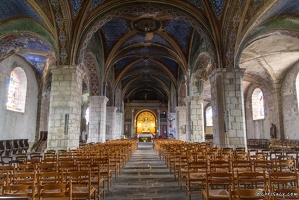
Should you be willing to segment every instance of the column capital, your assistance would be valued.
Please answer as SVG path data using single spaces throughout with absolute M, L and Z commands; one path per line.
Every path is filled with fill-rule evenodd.
M 242 75 L 243 76 L 246 69 L 240 68 L 218 68 L 214 69 L 209 75 L 208 78 L 210 78 L 216 75 L 222 73 L 220 74 L 231 73 L 238 73 Z
M 108 112 L 116 112 L 117 108 L 118 107 L 108 107 L 106 108 Z
M 202 101 L 204 100 L 204 96 L 200 95 L 202 96 L 190 96 L 190 101 L 199 101 L 197 100 Z
M 88 99 L 90 102 L 95 102 L 106 103 L 110 100 L 105 96 L 89 96 Z
M 189 104 L 191 100 L 191 96 L 186 96 L 183 100 L 186 104 L 187 106 L 188 102 Z
M 69 74 L 70 71 L 74 71 L 78 72 L 77 74 L 83 75 L 81 76 L 82 78 L 85 74 L 84 70 L 79 66 L 73 65 L 52 65 L 50 66 L 51 72 L 51 73 L 55 74 L 59 74 L 66 70 L 67 70 Z

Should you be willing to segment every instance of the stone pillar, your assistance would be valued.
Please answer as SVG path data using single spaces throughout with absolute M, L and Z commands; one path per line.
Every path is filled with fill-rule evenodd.
M 191 101 L 189 96 L 188 96 L 184 99 L 186 106 L 186 127 L 185 125 L 186 129 L 185 128 L 186 132 L 186 141 L 192 141 L 193 143 L 192 139 L 194 139 L 190 136 L 192 136 L 191 114 Z
M 157 127 L 156 131 L 156 135 L 158 136 L 162 133 L 160 133 L 161 129 L 160 124 L 160 111 L 161 110 L 157 109 L 157 116 L 158 114 L 157 118 L 158 116 L 157 123 L 156 127 Z
M 179 132 L 176 131 L 177 123 L 177 118 L 176 113 L 169 113 L 168 116 L 169 116 L 167 120 L 168 120 L 168 133 L 173 135 L 174 137 L 174 138 L 178 139 L 179 137 L 177 133 Z
M 131 118 L 131 138 L 134 138 L 134 111 L 136 110 L 132 109 L 131 110 L 132 113 Z
M 61 150 L 74 149 L 79 147 L 80 126 L 81 114 L 82 81 L 84 74 L 82 69 L 78 67 L 74 66 L 53 66 L 51 69 L 52 74 L 52 78 L 50 98 L 50 102 L 49 125 L 48 134 L 47 149 L 56 150 Z
M 211 102 L 213 114 L 213 141 L 215 145 L 222 147 L 247 147 L 246 140 L 246 126 L 245 121 L 244 102 L 242 82 L 242 78 L 244 74 L 244 69 L 217 69 L 212 72 L 210 76 L 211 90 Z
M 107 121 L 106 119 L 107 128 L 106 139 L 111 140 L 115 139 L 116 125 L 116 112 L 117 108 L 115 107 L 107 107 Z
M 116 125 L 115 123 L 116 128 L 115 133 L 115 138 L 113 139 L 121 139 L 121 136 L 124 135 L 123 129 L 124 127 L 124 118 L 123 120 L 124 116 L 123 113 L 116 113 Z
M 276 105 L 276 109 L 272 109 L 275 110 L 279 111 L 278 112 L 278 113 L 271 116 L 272 120 L 272 123 L 273 121 L 275 125 L 276 123 L 276 138 L 279 139 L 283 140 L 288 138 L 285 138 L 284 127 L 283 118 L 284 120 L 283 112 L 279 112 L 280 111 L 284 109 L 282 107 L 283 103 L 282 88 L 281 81 L 276 80 L 273 86 L 275 89 L 275 95 L 277 99 Z
M 90 96 L 89 99 L 90 104 L 89 105 L 89 133 L 87 142 L 105 142 L 106 138 L 106 107 L 108 100 L 108 98 L 104 96 Z
M 176 131 L 177 133 L 177 139 L 184 140 L 182 141 L 187 141 L 186 134 L 186 107 L 176 107 L 176 121 L 177 127 L 176 125 L 177 131 Z
M 192 141 L 195 142 L 201 142 L 205 141 L 204 134 L 204 114 L 203 101 L 203 97 L 201 96 L 193 96 L 191 97 L 190 98 L 190 113 L 191 125 Z

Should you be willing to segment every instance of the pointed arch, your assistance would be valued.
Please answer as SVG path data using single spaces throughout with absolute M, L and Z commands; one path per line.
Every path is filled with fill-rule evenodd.
M 252 106 L 253 120 L 257 120 L 266 118 L 265 117 L 264 112 L 264 96 L 262 90 L 259 88 L 257 88 L 253 91 L 252 96 Z
M 25 72 L 22 68 L 18 67 L 17 67 L 12 70 L 10 76 L 8 89 L 7 108 L 9 110 L 20 112 L 24 112 L 25 110 L 26 99 L 27 87 L 27 77 Z

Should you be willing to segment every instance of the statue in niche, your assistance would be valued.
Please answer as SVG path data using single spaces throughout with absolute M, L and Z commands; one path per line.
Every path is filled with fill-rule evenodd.
M 270 133 L 271 139 L 276 139 L 276 126 L 272 123 L 271 122 Z
M 143 125 L 143 129 L 142 132 L 150 132 L 150 122 L 148 118 L 144 118 L 143 120 L 143 124 L 141 125 Z

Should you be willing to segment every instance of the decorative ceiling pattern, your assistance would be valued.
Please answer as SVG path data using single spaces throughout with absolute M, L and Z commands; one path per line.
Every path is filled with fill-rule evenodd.
M 134 61 L 138 59 L 139 58 L 131 57 L 127 57 L 123 59 L 122 59 L 115 64 L 115 72 L 116 78 L 122 70 L 128 65 Z
M 101 4 L 106 0 L 93 0 L 92 4 L 91 5 L 91 9 L 90 7 L 91 10 L 95 8 L 100 4 Z
M 0 4 L 0 20 L 7 20 L 10 18 L 15 19 L 19 17 L 26 17 L 31 18 L 37 21 L 42 24 L 44 24 L 43 20 L 42 19 L 36 12 L 36 11 L 27 4 L 26 1 L 22 0 L 2 0 Z
M 298 1 L 289 0 L 286 0 L 282 1 L 278 1 L 278 3 L 271 9 L 258 21 L 257 21 L 256 25 L 257 25 L 268 20 L 269 19 L 274 17 L 275 16 L 287 14 L 288 15 L 296 15 L 298 18 L 299 14 L 299 6 Z
M 189 2 L 195 4 L 198 8 L 203 9 L 204 9 L 200 0 L 188 0 Z
M 183 20 L 178 18 L 176 18 L 167 22 L 165 26 L 165 30 L 170 33 L 173 37 L 175 37 L 182 48 L 185 54 L 187 53 L 189 45 L 189 38 L 191 37 L 191 33 L 192 29 L 191 25 L 187 23 Z
M 91 54 L 87 54 L 85 57 L 85 64 L 87 67 L 89 71 L 89 73 L 90 79 L 89 77 L 90 83 L 90 88 L 91 94 L 92 96 L 96 96 L 100 95 L 99 89 L 100 85 L 99 86 L 99 81 L 95 59 Z
M 43 71 L 45 62 L 47 58 L 44 56 L 37 55 L 24 53 L 19 54 L 22 56 L 33 65 L 38 73 L 41 73 Z
M 132 37 L 126 41 L 125 41 L 121 47 L 122 48 L 130 46 L 137 43 L 149 43 L 158 44 L 162 46 L 164 46 L 172 50 L 174 50 L 173 46 L 171 46 L 171 44 L 159 35 L 155 33 L 152 34 L 152 38 L 148 39 L 147 40 L 146 34 L 142 33 L 140 33 L 135 35 Z
M 102 29 L 103 32 L 105 37 L 105 51 L 108 52 L 111 50 L 112 45 L 116 43 L 120 38 L 120 36 L 124 35 L 129 29 L 129 28 L 126 21 L 120 18 L 114 18 L 103 26 Z
M 2 0 L 0 6 L 0 56 L 1 60 L 12 54 L 18 54 L 28 61 L 40 76 L 44 73 L 49 58 L 55 57 L 57 65 L 81 65 L 83 62 L 88 70 L 88 80 L 84 83 L 89 85 L 90 95 L 100 95 L 104 92 L 102 83 L 109 82 L 109 90 L 112 94 L 117 88 L 122 89 L 122 98 L 133 100 L 140 94 L 150 93 L 162 101 L 177 102 L 172 99 L 176 93 L 178 104 L 183 105 L 182 99 L 188 94 L 185 83 L 181 83 L 189 75 L 188 71 L 194 72 L 198 69 L 205 73 L 209 71 L 211 66 L 221 68 L 229 68 L 252 66 L 258 66 L 260 71 L 265 71 L 269 68 L 277 74 L 283 67 L 270 66 L 266 68 L 255 61 L 256 57 L 249 55 L 258 52 L 260 57 L 268 57 L 261 51 L 255 51 L 250 42 L 264 41 L 268 37 L 272 37 L 271 32 L 283 37 L 290 36 L 297 39 L 299 19 L 299 4 L 293 0 L 279 0 L 275 1 L 257 0 L 186 0 L 160 1 L 108 0 Z M 281 18 L 288 22 L 291 29 L 279 30 L 282 26 Z M 243 58 L 240 67 L 236 60 L 236 54 Z M 278 49 L 264 50 L 270 55 Z M 279 52 L 290 50 L 286 47 Z M 267 32 L 262 31 L 267 24 Z M 288 60 L 299 60 L 293 57 Z M 33 25 L 28 28 L 28 23 Z M 171 105 L 172 108 L 178 105 Z
M 219 19 L 221 18 L 223 11 L 223 9 L 225 5 L 225 0 L 210 0 L 210 1 L 212 4 L 213 9 L 215 12 L 216 17 Z

